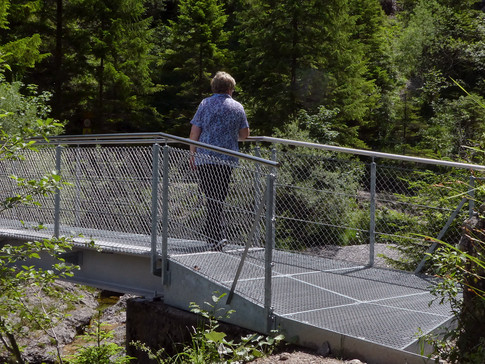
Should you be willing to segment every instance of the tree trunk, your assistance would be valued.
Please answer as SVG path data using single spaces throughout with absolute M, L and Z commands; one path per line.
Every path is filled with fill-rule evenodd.
M 63 0 L 57 0 L 56 19 L 56 43 L 54 59 L 55 65 L 55 72 L 54 99 L 54 106 L 53 110 L 55 118 L 60 118 L 62 107 L 62 85 L 63 81 L 62 62 L 63 50 L 62 46 L 63 30 Z
M 468 258 L 465 268 L 467 272 L 465 276 L 462 309 L 459 320 L 459 325 L 462 332 L 457 343 L 460 352 L 465 353 L 475 352 L 479 344 L 485 339 L 485 277 L 485 270 Z M 479 209 L 479 213 L 466 221 L 464 225 L 464 229 L 462 237 L 460 241 L 460 248 L 466 253 L 483 261 L 485 254 L 485 203 Z
M 98 106 L 97 104 L 98 109 L 98 113 L 97 118 L 99 121 L 99 125 L 103 125 L 104 119 L 104 65 L 104 55 L 102 55 L 100 59 L 100 63 L 98 67 Z

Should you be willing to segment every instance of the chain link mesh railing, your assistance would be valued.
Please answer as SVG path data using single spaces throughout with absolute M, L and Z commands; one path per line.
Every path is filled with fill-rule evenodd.
M 18 184 L 15 178 L 23 179 L 26 184 L 31 180 L 40 180 L 47 174 L 55 170 L 55 148 L 42 148 L 37 153 L 31 150 L 25 151 L 25 158 L 12 160 L 1 160 L 0 165 L 1 201 L 6 201 L 6 199 L 16 196 L 24 196 L 29 192 L 28 187 L 24 187 Z M 13 209 L 8 206 L 3 206 L 1 217 L 3 226 L 18 229 L 25 229 L 42 226 L 53 235 L 54 209 L 54 195 L 51 194 L 45 195 L 40 194 L 35 196 L 34 200 L 32 204 L 22 204 Z
M 436 237 L 443 233 L 442 239 L 455 244 L 459 238 L 461 225 L 473 206 L 467 200 L 484 201 L 483 172 L 457 168 L 386 159 L 382 157 L 354 156 L 333 151 L 276 144 L 275 148 L 262 146 L 255 149 L 255 156 L 278 161 L 279 168 L 242 157 L 237 165 L 197 155 L 201 162 L 195 170 L 190 162 L 191 156 L 187 148 L 167 144 L 157 147 L 137 144 L 129 146 L 86 146 L 42 147 L 39 152 L 27 151 L 24 160 L 5 160 L 0 162 L 0 180 L 3 198 L 23 192 L 9 176 L 16 175 L 28 179 L 38 179 L 60 166 L 60 173 L 65 183 L 59 193 L 59 204 L 57 209 L 55 195 L 39 196 L 40 207 L 24 205 L 1 212 L 2 225 L 7 228 L 23 229 L 42 223 L 48 236 L 56 232 L 55 222 L 59 220 L 58 232 L 63 235 L 82 236 L 105 248 L 128 253 L 156 254 L 156 265 L 165 259 L 171 259 L 230 288 L 254 301 L 268 305 L 268 287 L 267 272 L 283 276 L 288 266 L 307 268 L 317 271 L 362 266 L 372 262 L 380 253 L 389 254 L 399 268 L 413 270 L 431 244 L 424 236 Z M 225 239 L 222 251 L 217 244 Z
M 241 160 L 236 164 L 197 153 L 198 164 L 195 168 L 189 164 L 190 154 L 187 150 L 177 149 L 170 149 L 168 155 L 170 169 L 168 187 L 169 204 L 168 251 L 171 258 L 207 277 L 231 288 L 247 244 L 248 250 L 240 275 L 242 282 L 249 277 L 264 277 L 265 262 L 264 251 L 266 233 L 267 179 L 271 172 L 271 167 L 245 160 Z M 235 291 L 259 303 L 264 302 L 264 286 L 253 286 L 241 292 L 240 286 L 236 286 Z
M 442 233 L 441 239 L 454 244 L 459 240 L 463 221 L 468 217 L 474 200 L 484 201 L 483 172 L 466 169 L 381 158 L 373 158 L 306 147 L 296 147 L 276 143 L 270 147 L 260 146 L 255 148 L 255 154 L 277 160 L 279 164 L 276 186 L 276 248 L 283 251 L 296 252 L 323 258 L 319 266 L 324 266 L 326 257 L 361 264 L 375 264 L 375 259 L 384 255 L 388 259 L 380 260 L 376 264 L 409 270 L 414 270 L 431 244 L 426 237 L 436 238 Z M 462 199 L 466 199 L 465 207 L 455 212 Z M 298 264 L 308 265 L 315 260 L 308 259 Z M 451 215 L 456 216 L 448 223 Z M 290 254 L 287 259 L 294 259 Z
M 62 149 L 61 175 L 67 183 L 61 190 L 60 220 L 63 234 L 81 234 L 87 238 L 102 238 L 115 243 L 118 249 L 123 250 L 133 246 L 149 246 L 151 230 L 151 202 L 152 159 L 150 146 L 108 147 L 71 147 Z
M 1 180 L 4 198 L 23 193 L 10 176 L 17 175 L 27 179 L 37 179 L 58 169 L 63 182 L 57 207 L 55 194 L 37 196 L 39 205 L 21 205 L 1 212 L 2 227 L 26 232 L 29 228 L 37 230 L 42 226 L 42 236 L 49 237 L 58 234 L 73 237 L 80 245 L 93 241 L 98 248 L 112 252 L 149 255 L 153 252 L 156 267 L 165 258 L 172 259 L 230 288 L 240 265 L 242 282 L 249 276 L 264 276 L 265 262 L 264 252 L 267 224 L 267 180 L 273 168 L 246 158 L 231 164 L 217 158 L 204 159 L 204 155 L 196 156 L 202 163 L 194 169 L 190 162 L 191 155 L 187 149 L 167 145 L 161 146 L 142 145 L 128 146 L 44 146 L 39 148 L 39 152 L 27 151 L 23 160 L 5 160 L 0 162 Z M 236 291 L 260 303 L 264 302 L 264 286 L 241 292 L 237 286 Z M 247 244 L 248 249 L 244 264 L 240 263 Z

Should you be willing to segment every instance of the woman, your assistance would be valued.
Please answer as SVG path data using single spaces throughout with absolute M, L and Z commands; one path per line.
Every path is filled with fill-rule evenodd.
M 249 135 L 249 126 L 243 106 L 232 98 L 233 92 L 236 84 L 234 78 L 227 73 L 219 71 L 210 82 L 213 95 L 202 100 L 191 122 L 190 139 L 231 150 L 238 151 L 238 140 L 246 139 Z M 228 191 L 229 183 L 233 168 L 238 165 L 238 158 L 191 145 L 190 150 L 191 154 L 190 161 L 192 168 L 197 169 L 199 175 L 201 188 L 206 196 L 207 200 L 207 214 L 205 226 L 203 232 L 209 244 L 218 249 L 227 244 L 227 239 L 223 236 L 221 218 L 223 207 Z

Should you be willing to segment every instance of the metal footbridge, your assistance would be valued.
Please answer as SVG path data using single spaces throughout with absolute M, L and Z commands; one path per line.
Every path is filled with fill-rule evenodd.
M 71 281 L 105 289 L 162 299 L 170 305 L 187 311 L 190 301 L 202 304 L 215 292 L 227 293 L 221 305 L 236 312 L 227 321 L 264 334 L 277 329 L 291 342 L 314 349 L 328 344 L 333 353 L 346 357 L 358 357 L 369 363 L 425 363 L 426 347 L 418 337 L 450 324 L 451 312 L 449 304 L 437 304 L 430 292 L 434 279 L 422 274 L 387 268 L 375 264 L 376 247 L 386 244 L 395 247 L 406 239 L 419 240 L 383 217 L 393 212 L 417 214 L 409 199 L 398 200 L 403 194 L 392 181 L 402 181 L 402 173 L 415 174 L 401 168 L 377 167 L 376 157 L 453 169 L 465 177 L 473 170 L 475 181 L 485 167 L 407 157 L 342 148 L 268 138 L 251 138 L 256 146 L 237 153 L 166 134 L 165 133 L 58 137 L 41 146 L 38 152 L 27 152 L 23 160 L 0 161 L 0 178 L 3 198 L 21 193 L 23 187 L 16 184 L 11 175 L 35 179 L 55 169 L 67 183 L 51 196 L 37 196 L 41 206 L 18 205 L 0 213 L 0 234 L 3 244 L 59 236 L 71 237 L 73 249 L 63 257 L 69 262 L 80 266 Z M 240 157 L 239 165 L 233 169 L 229 194 L 224 203 L 223 219 L 228 243 L 222 250 L 214 250 L 203 233 L 205 214 L 205 195 L 199 190 L 197 173 L 189 167 L 189 152 L 185 145 L 191 144 Z M 445 216 L 438 232 L 430 230 L 430 236 L 453 234 L 454 224 L 468 214 L 461 201 L 456 209 L 420 205 L 419 219 L 424 208 Z M 372 158 L 370 163 L 346 157 L 336 159 L 338 153 Z M 45 256 L 34 264 L 49 267 L 56 260 Z M 355 253 L 348 256 L 335 254 L 344 250 Z M 281 148 L 264 147 L 265 142 Z

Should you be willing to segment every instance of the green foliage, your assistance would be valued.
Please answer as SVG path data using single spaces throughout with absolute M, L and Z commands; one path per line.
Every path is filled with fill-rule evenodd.
M 226 1 L 206 0 L 202 1 L 102 0 L 45 1 L 19 0 L 0 3 L 0 57 L 12 66 L 7 79 L 40 84 L 40 90 L 53 92 L 52 103 L 55 117 L 68 120 L 68 133 L 80 134 L 84 119 L 90 119 L 93 132 L 162 130 L 180 135 L 188 135 L 188 123 L 200 99 L 210 93 L 208 80 L 217 70 L 224 69 L 233 74 L 238 82 L 236 98 L 244 104 L 253 130 L 268 134 L 285 126 L 303 110 L 309 115 L 315 115 L 322 108 L 336 112 L 332 120 L 332 129 L 339 133 L 334 142 L 339 144 L 405 153 L 454 158 L 462 152 L 461 145 L 474 146 L 473 139 L 480 138 L 482 121 L 476 109 L 449 79 L 454 78 L 478 98 L 485 94 L 483 51 L 485 40 L 484 16 L 475 0 L 401 0 L 392 16 L 386 17 L 378 0 L 286 1 Z
M 356 18 L 351 15 L 351 6 L 348 1 L 308 1 L 302 2 L 290 0 L 274 2 L 253 1 L 237 14 L 238 20 L 237 33 L 241 34 L 238 71 L 241 75 L 241 84 L 244 91 L 243 100 L 248 109 L 250 117 L 266 133 L 287 124 L 298 110 L 302 108 L 313 114 L 321 105 L 330 110 L 338 110 L 339 142 L 345 144 L 358 144 L 356 131 L 373 101 L 373 81 L 365 79 L 366 68 L 362 46 L 356 38 L 358 31 L 356 24 Z
M 477 138 L 485 132 L 485 116 L 482 108 L 477 102 L 483 102 L 483 98 L 478 95 L 466 95 L 453 100 L 448 100 L 436 105 L 435 110 L 435 115 L 429 121 L 429 127 L 422 132 L 422 141 L 419 145 L 419 149 L 431 149 L 437 155 L 442 157 L 463 156 L 463 147 L 472 145 Z
M 27 337 L 40 330 L 44 335 L 48 335 L 58 345 L 55 326 L 67 316 L 60 305 L 54 302 L 49 304 L 46 297 L 56 300 L 62 300 L 65 304 L 80 299 L 53 284 L 57 279 L 71 276 L 73 270 L 79 267 L 66 264 L 60 255 L 71 249 L 71 244 L 66 238 L 45 239 L 41 241 L 27 243 L 17 246 L 6 244 L 0 250 L 0 289 L 1 293 L 0 300 L 0 336 L 3 346 L 19 363 L 23 363 L 22 354 L 22 348 L 19 344 L 19 340 Z M 45 253 L 56 258 L 57 262 L 49 269 L 36 268 L 32 261 L 41 258 Z M 60 357 L 59 348 L 57 348 L 59 357 Z
M 251 0 L 247 1 L 187 0 L 183 1 L 89 0 L 57 1 L 18 0 L 0 3 L 0 57 L 11 64 L 10 78 L 40 84 L 40 90 L 53 92 L 52 103 L 55 117 L 68 120 L 68 133 L 81 134 L 84 119 L 92 122 L 91 132 L 161 130 L 180 135 L 188 135 L 188 123 L 200 99 L 209 94 L 209 78 L 221 68 L 233 74 L 238 82 L 236 98 L 244 104 L 253 130 L 267 135 L 286 125 L 303 110 L 309 115 L 316 115 L 321 108 L 334 111 L 331 130 L 338 131 L 335 144 L 433 156 L 457 157 L 462 145 L 473 146 L 482 122 L 477 110 L 449 79 L 454 78 L 479 98 L 485 93 L 483 51 L 485 40 L 484 15 L 474 0 L 400 0 L 393 15 L 386 17 L 378 0 L 286 1 Z
M 182 350 L 177 354 L 172 357 L 164 358 L 164 349 L 160 350 L 155 353 L 145 345 L 139 342 L 132 343 L 134 346 L 148 354 L 150 359 L 155 360 L 160 364 L 171 363 L 196 363 L 200 364 L 211 363 L 236 363 L 247 362 L 266 355 L 270 355 L 278 344 L 284 339 L 283 335 L 277 335 L 276 331 L 269 336 L 257 334 L 250 334 L 240 338 L 237 342 L 233 340 L 228 340 L 227 334 L 219 330 L 219 319 L 228 318 L 235 312 L 232 310 L 227 311 L 223 308 L 219 307 L 219 303 L 226 294 L 220 294 L 215 291 L 211 298 L 211 302 L 204 302 L 209 310 L 203 308 L 194 302 L 190 303 L 191 312 L 200 315 L 203 319 L 191 335 L 191 344 L 184 346 Z
M 433 263 L 433 269 L 441 279 L 432 289 L 432 294 L 436 296 L 436 300 L 440 303 L 447 302 L 451 305 L 452 313 L 456 320 L 457 328 L 449 329 L 441 336 L 430 334 L 425 337 L 426 341 L 435 349 L 432 355 L 451 363 L 460 364 L 479 364 L 485 361 L 485 338 L 474 338 L 479 343 L 465 351 L 460 345 L 460 341 L 464 341 L 467 334 L 464 320 L 481 320 L 477 316 L 469 317 L 472 313 L 464 311 L 463 300 L 461 293 L 466 290 L 476 296 L 475 309 L 483 311 L 485 307 L 485 291 L 478 289 L 477 285 L 468 283 L 470 276 L 478 280 L 484 280 L 483 272 L 485 271 L 485 258 L 482 248 L 476 256 L 469 254 L 450 244 L 440 241 L 440 249 L 430 257 Z M 480 244 L 485 244 L 482 240 Z
M 0 52 L 6 54 L 5 59 L 8 62 L 15 65 L 22 70 L 26 68 L 33 68 L 38 63 L 48 56 L 48 54 L 43 54 L 39 51 L 42 42 L 39 34 L 35 34 L 32 36 L 23 38 L 19 40 L 12 41 L 0 46 Z
M 393 232 L 390 234 L 381 234 L 377 235 L 377 241 L 388 244 L 392 243 L 401 254 L 399 259 L 384 258 L 396 268 L 413 271 L 423 258 L 430 244 L 429 240 L 419 238 L 415 235 L 436 237 L 444 226 L 452 213 L 457 207 L 463 197 L 472 197 L 467 194 L 470 189 L 467 173 L 458 171 L 446 172 L 425 170 L 425 171 L 414 170 L 407 173 L 389 173 L 386 177 L 390 186 L 401 186 L 400 190 L 389 195 L 378 210 L 376 216 L 376 230 Z M 460 234 L 460 224 L 467 212 L 462 210 L 449 227 L 444 238 L 451 242 L 458 242 Z
M 434 271 L 441 279 L 431 293 L 441 298 L 440 303 L 447 301 L 451 304 L 452 311 L 457 327 L 452 329 L 446 329 L 443 338 L 430 335 L 425 339 L 434 347 L 434 354 L 450 363 L 457 364 L 465 363 L 476 364 L 485 362 L 485 336 L 483 330 L 485 320 L 485 206 L 483 203 L 464 224 L 461 238 L 458 245 L 436 240 L 441 245 L 439 250 L 429 257 L 433 264 Z M 485 105 L 481 100 L 473 96 L 457 82 L 453 80 L 472 100 L 476 104 L 483 109 Z M 472 193 L 484 193 L 483 188 L 477 187 Z M 483 196 L 474 196 L 479 201 L 483 201 Z
M 464 1 L 456 2 L 444 0 L 420 1 L 406 2 L 405 10 L 399 14 L 397 26 L 399 30 L 394 42 L 396 65 L 402 80 L 401 101 L 396 104 L 396 126 L 389 129 L 388 136 L 390 143 L 397 144 L 406 153 L 426 153 L 432 156 L 459 156 L 461 145 L 470 145 L 470 138 L 476 138 L 468 132 L 475 129 L 480 123 L 476 115 L 477 108 L 461 95 L 451 78 L 458 80 L 473 94 L 483 95 L 483 60 L 479 59 L 477 50 L 482 49 L 485 38 L 483 23 L 484 14 L 476 9 L 474 1 Z
M 328 244 L 340 244 L 345 245 L 362 243 L 366 238 L 360 230 L 367 230 L 368 222 L 367 210 L 360 205 L 356 194 L 360 187 L 360 181 L 365 171 L 365 165 L 349 161 L 335 161 L 332 153 L 321 150 L 310 150 L 306 148 L 293 148 L 282 144 L 277 147 L 276 155 L 279 162 L 276 215 L 278 224 L 276 240 L 278 247 L 300 250 L 313 246 L 320 246 Z M 277 130 L 274 136 L 312 142 L 317 140 L 321 143 L 335 139 L 338 134 L 330 124 L 334 113 L 321 108 L 318 114 L 310 116 L 304 111 L 300 113 L 299 117 L 281 131 Z M 352 222 L 352 226 L 357 226 L 357 229 L 342 229 L 342 221 Z M 268 150 L 262 152 L 268 154 Z
M 14 135 L 20 136 L 41 135 L 41 133 L 54 135 L 60 133 L 62 129 L 62 124 L 47 118 L 51 110 L 48 104 L 51 95 L 48 91 L 39 93 L 35 85 L 26 86 L 19 82 L 7 83 L 0 74 L 0 127 L 5 139 Z
M 201 99 L 211 93 L 210 86 L 210 78 L 219 70 L 227 69 L 228 61 L 231 57 L 227 48 L 228 33 L 225 27 L 227 16 L 224 11 L 224 6 L 220 1 L 214 0 L 197 1 L 193 0 L 184 0 L 179 2 L 177 18 L 173 20 L 169 20 L 167 25 L 163 27 L 164 41 L 165 48 L 160 53 L 161 81 L 165 88 L 160 95 L 160 107 L 169 108 L 170 112 L 166 114 L 170 124 L 166 126 L 180 130 L 182 125 L 186 126 Z
M 76 99 L 82 94 L 82 101 L 71 104 L 69 112 L 83 113 L 79 117 L 90 117 L 95 131 L 110 131 L 117 128 L 137 128 L 137 122 L 143 122 L 141 114 L 148 111 L 143 98 L 153 91 L 149 65 L 154 59 L 150 56 L 152 31 L 150 29 L 151 18 L 144 18 L 144 1 L 132 0 L 101 1 L 85 0 L 68 1 L 64 14 L 65 27 L 69 29 L 69 51 L 64 54 L 65 68 L 75 68 L 77 71 L 64 81 L 64 100 L 69 100 L 72 94 Z M 136 118 L 133 122 L 129 118 Z
M 79 267 L 66 264 L 61 255 L 69 250 L 72 245 L 68 239 L 61 237 L 13 245 L 6 242 L 1 245 L 0 253 L 0 340 L 4 348 L 16 362 L 23 363 L 21 340 L 40 331 L 43 335 L 47 335 L 57 346 L 57 355 L 61 362 L 55 325 L 68 315 L 59 304 L 51 304 L 52 300 L 62 300 L 66 304 L 79 298 L 65 292 L 53 283 L 58 279 L 68 277 Z M 47 94 L 36 94 L 34 85 L 29 87 L 32 93 L 30 96 L 23 96 L 20 83 L 7 83 L 2 73 L 0 77 L 0 120 L 1 124 L 0 142 L 0 159 L 21 159 L 25 150 L 35 150 L 35 141 L 27 139 L 34 137 L 46 137 L 61 130 L 62 125 L 51 119 L 45 119 L 49 110 L 45 103 L 48 98 Z M 4 197 L 0 204 L 0 212 L 22 204 L 36 205 L 38 197 L 51 193 L 62 186 L 60 175 L 54 172 L 37 180 L 31 180 L 16 176 L 11 176 L 19 188 L 16 195 Z M 56 262 L 48 269 L 36 268 L 34 262 L 43 256 L 52 256 Z
M 0 0 L 0 29 L 4 29 L 7 28 L 8 21 L 7 18 L 8 9 L 10 4 L 10 0 Z
M 115 343 L 109 341 L 113 339 L 113 331 L 106 329 L 107 324 L 103 324 L 100 320 L 101 312 L 99 312 L 98 317 L 82 337 L 85 344 L 83 345 L 78 345 L 78 349 L 75 354 L 68 357 L 65 363 L 72 364 L 121 364 L 130 363 L 130 360 L 136 358 L 125 355 L 125 348 Z
M 13 72 L 15 78 L 23 75 L 35 66 L 48 58 L 49 54 L 42 51 L 42 38 L 39 32 L 39 28 L 34 29 L 35 27 L 30 28 L 28 33 L 22 31 L 25 27 L 29 27 L 32 21 L 31 17 L 32 13 L 39 10 L 40 1 L 35 1 L 23 0 L 13 1 L 3 0 L 0 4 L 0 55 L 13 67 L 8 69 Z M 15 33 L 9 28 L 13 25 L 15 28 Z

